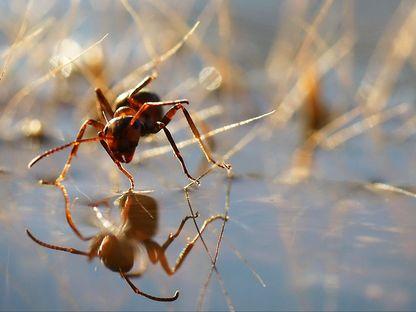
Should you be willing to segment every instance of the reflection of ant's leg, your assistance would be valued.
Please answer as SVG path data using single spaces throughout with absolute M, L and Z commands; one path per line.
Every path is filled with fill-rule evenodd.
M 101 139 L 100 142 L 110 157 L 117 166 L 120 171 L 130 180 L 130 190 L 133 190 L 135 186 L 134 179 L 132 175 L 125 169 L 119 161 L 114 158 L 105 140 Z M 101 137 L 103 136 L 102 132 L 100 132 L 99 135 Z
M 43 247 L 55 250 L 63 251 L 68 252 L 74 254 L 80 255 L 89 256 L 89 253 L 75 249 L 75 248 L 56 246 L 58 245 L 52 245 L 39 240 L 35 237 L 33 235 L 27 228 L 26 231 L 26 232 L 29 237 L 35 242 Z
M 81 240 L 86 241 L 87 241 L 93 238 L 93 236 L 87 237 L 81 234 L 81 233 L 76 226 L 72 218 L 72 215 L 70 209 L 71 207 L 68 193 L 64 185 L 59 182 L 51 183 L 43 181 L 41 182 L 44 184 L 57 186 L 61 191 L 64 197 L 65 205 L 65 211 L 66 219 L 69 225 L 73 231 Z
M 95 120 L 91 119 L 90 119 L 86 121 L 85 121 L 81 127 L 76 138 L 76 141 L 81 140 L 84 134 L 87 127 L 88 126 L 92 126 L 98 130 L 99 131 L 100 131 L 104 128 L 103 124 Z M 64 167 L 59 176 L 56 180 L 56 182 L 58 182 L 62 181 L 65 177 L 70 167 L 72 159 L 76 154 L 78 150 L 79 146 L 79 144 L 77 144 L 73 146 L 73 147 L 64 166 Z
M 128 275 L 121 271 L 119 271 L 120 274 L 122 278 L 126 280 L 126 281 L 134 292 L 139 295 L 143 296 L 147 298 L 155 301 L 166 302 L 175 301 L 178 297 L 180 292 L 176 291 L 173 297 L 159 297 L 153 296 L 143 292 L 134 285 L 131 280 L 130 280 Z
M 192 219 L 197 219 L 199 215 L 197 211 L 195 214 L 195 216 L 186 216 L 181 222 L 177 230 L 174 234 L 172 233 L 170 233 L 168 238 L 162 246 L 162 250 L 166 250 L 173 241 L 178 237 L 182 230 L 187 220 Z
M 216 220 L 221 219 L 226 221 L 228 219 L 222 215 L 215 215 L 205 220 L 200 230 L 200 233 L 195 236 L 185 247 L 177 258 L 175 266 L 172 269 L 169 265 L 165 254 L 166 249 L 170 244 L 173 240 L 175 238 L 179 235 L 179 233 L 183 226 L 183 224 L 187 219 L 185 218 L 182 222 L 176 234 L 174 235 L 170 235 L 166 242 L 161 246 L 155 250 L 158 254 L 158 259 L 164 269 L 168 275 L 173 275 L 181 266 L 197 240 L 204 231 L 206 229 L 207 225 Z

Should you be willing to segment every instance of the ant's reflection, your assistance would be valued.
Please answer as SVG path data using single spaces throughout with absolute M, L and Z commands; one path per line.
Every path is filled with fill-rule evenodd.
M 150 261 L 154 264 L 159 263 L 168 275 L 173 275 L 181 266 L 199 237 L 198 233 L 185 247 L 179 255 L 174 266 L 170 267 L 165 253 L 170 245 L 180 233 L 187 220 L 198 217 L 187 216 L 183 219 L 175 233 L 171 233 L 163 244 L 156 243 L 153 238 L 157 231 L 158 223 L 158 205 L 155 199 L 149 196 L 131 191 L 125 193 L 116 201 L 119 205 L 121 221 L 119 225 L 115 225 L 105 218 L 96 207 L 94 209 L 100 222 L 103 224 L 103 230 L 92 238 L 92 242 L 88 252 L 82 251 L 72 248 L 48 244 L 38 239 L 27 229 L 27 233 L 32 240 L 44 247 L 56 250 L 68 252 L 74 254 L 87 256 L 90 261 L 96 257 L 100 258 L 103 264 L 112 271 L 117 272 L 123 277 L 135 293 L 157 301 L 173 301 L 177 299 L 179 294 L 177 290 L 172 297 L 156 297 L 141 291 L 132 283 L 131 278 L 142 276 L 143 270 L 133 270 L 135 259 L 138 252 L 146 252 Z M 209 223 L 219 219 L 226 219 L 221 215 L 215 215 L 205 220 L 200 230 L 201 235 Z M 139 258 L 143 259 L 144 255 L 142 253 Z M 142 246 L 145 248 L 138 248 Z

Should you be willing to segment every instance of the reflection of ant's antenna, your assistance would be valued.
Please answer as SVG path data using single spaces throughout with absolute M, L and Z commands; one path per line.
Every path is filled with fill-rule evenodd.
M 156 297 L 143 292 L 136 287 L 130 279 L 134 277 L 139 277 L 144 273 L 141 271 L 133 271 L 135 259 L 135 254 L 137 251 L 137 245 L 142 245 L 146 250 L 150 261 L 154 264 L 159 263 L 168 276 L 175 274 L 191 251 L 195 243 L 210 223 L 216 220 L 222 220 L 227 221 L 228 217 L 221 215 L 215 215 L 205 220 L 198 234 L 187 244 L 179 255 L 173 267 L 170 266 L 166 255 L 166 251 L 171 244 L 180 234 L 187 220 L 198 218 L 198 213 L 184 218 L 175 233 L 171 233 L 163 244 L 156 243 L 153 238 L 157 231 L 158 215 L 158 205 L 155 199 L 149 196 L 138 193 L 132 191 L 128 191 L 121 196 L 118 201 L 120 210 L 121 222 L 118 226 L 113 225 L 105 227 L 102 231 L 91 238 L 92 242 L 88 251 L 82 251 L 74 248 L 58 246 L 43 242 L 37 238 L 28 230 L 26 230 L 28 236 L 36 243 L 46 248 L 70 253 L 80 255 L 87 256 L 90 261 L 97 256 L 105 266 L 112 271 L 117 272 L 128 284 L 135 293 L 155 301 L 175 301 L 178 297 L 180 292 L 176 291 L 172 297 Z M 102 223 L 104 218 L 98 218 Z M 140 254 L 141 258 L 146 255 Z M 65 190 L 62 185 L 61 190 Z M 84 236 L 79 234 L 80 238 Z

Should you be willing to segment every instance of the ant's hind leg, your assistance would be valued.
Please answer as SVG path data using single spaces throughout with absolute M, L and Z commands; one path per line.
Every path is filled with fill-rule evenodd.
M 170 122 L 178 110 L 182 110 L 183 114 L 184 114 L 189 126 L 191 129 L 195 138 L 198 140 L 199 145 L 207 160 L 211 163 L 217 166 L 228 170 L 231 169 L 231 165 L 227 163 L 219 163 L 214 160 L 209 149 L 203 142 L 200 134 L 198 130 L 189 113 L 182 104 L 177 104 L 167 111 L 161 122 L 166 125 Z
M 92 119 L 87 119 L 83 124 L 80 128 L 80 129 L 76 138 L 76 141 L 81 140 L 86 130 L 87 126 L 92 126 L 98 130 L 96 131 L 101 131 L 104 127 L 105 126 L 101 123 L 97 121 Z M 78 150 L 79 146 L 79 144 L 75 145 L 74 145 L 62 170 L 60 174 L 56 180 L 57 183 L 63 181 L 70 167 L 72 159 L 76 154 Z
M 194 178 L 190 175 L 186 166 L 183 158 L 170 132 L 166 127 L 165 125 L 160 122 L 158 122 L 159 128 L 163 129 L 168 140 L 173 150 L 175 155 L 179 161 L 182 167 L 184 174 L 192 181 L 198 184 L 199 185 L 200 184 L 198 180 Z

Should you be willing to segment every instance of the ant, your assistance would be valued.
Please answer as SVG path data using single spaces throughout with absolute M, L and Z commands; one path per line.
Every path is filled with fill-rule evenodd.
M 57 250 L 88 257 L 89 262 L 97 256 L 105 266 L 112 271 L 118 272 L 136 294 L 141 295 L 149 299 L 157 301 L 175 301 L 178 297 L 180 292 L 176 291 L 172 297 L 157 297 L 146 293 L 137 288 L 130 279 L 143 275 L 143 270 L 139 270 L 134 272 L 130 272 L 134 266 L 135 254 L 144 249 L 138 249 L 137 246 L 143 246 L 147 252 L 149 260 L 154 264 L 159 262 L 164 270 L 169 276 L 175 274 L 182 265 L 197 240 L 204 231 L 207 225 L 216 220 L 221 219 L 227 221 L 228 217 L 221 215 L 212 216 L 204 221 L 199 233 L 188 243 L 179 255 L 174 266 L 170 267 L 165 253 L 167 249 L 171 244 L 180 234 L 187 220 L 198 218 L 198 212 L 193 216 L 186 216 L 181 222 L 176 232 L 170 234 L 165 242 L 160 245 L 151 238 L 157 233 L 158 211 L 158 204 L 154 198 L 130 190 L 125 193 L 117 200 L 121 213 L 121 224 L 116 226 L 107 221 L 95 206 L 94 209 L 98 217 L 105 229 L 93 237 L 89 250 L 87 252 L 72 248 L 48 244 L 38 239 L 27 229 L 27 234 L 33 241 L 42 246 L 50 249 Z
M 95 89 L 101 112 L 107 124 L 105 124 L 93 119 L 86 120 L 80 128 L 75 141 L 49 150 L 33 159 L 28 165 L 29 168 L 41 159 L 68 147 L 73 146 L 69 156 L 61 172 L 56 181 L 58 183 L 64 180 L 73 158 L 76 154 L 81 143 L 99 141 L 118 168 L 130 181 L 130 190 L 134 189 L 134 180 L 132 175 L 123 167 L 121 163 L 129 163 L 133 157 L 140 138 L 163 130 L 174 152 L 182 167 L 184 174 L 191 180 L 199 184 L 198 180 L 194 179 L 189 173 L 182 156 L 167 126 L 178 110 L 182 111 L 194 136 L 198 141 L 199 145 L 207 160 L 219 167 L 229 170 L 231 166 L 226 163 L 218 163 L 212 157 L 210 151 L 203 142 L 200 134 L 189 113 L 183 105 L 190 103 L 185 99 L 170 101 L 161 101 L 157 94 L 142 90 L 156 78 L 155 74 L 147 77 L 134 88 L 119 95 L 114 102 L 115 112 L 99 87 Z M 87 139 L 82 139 L 88 125 L 94 127 L 98 132 L 98 136 Z M 164 115 L 162 106 L 172 106 Z

